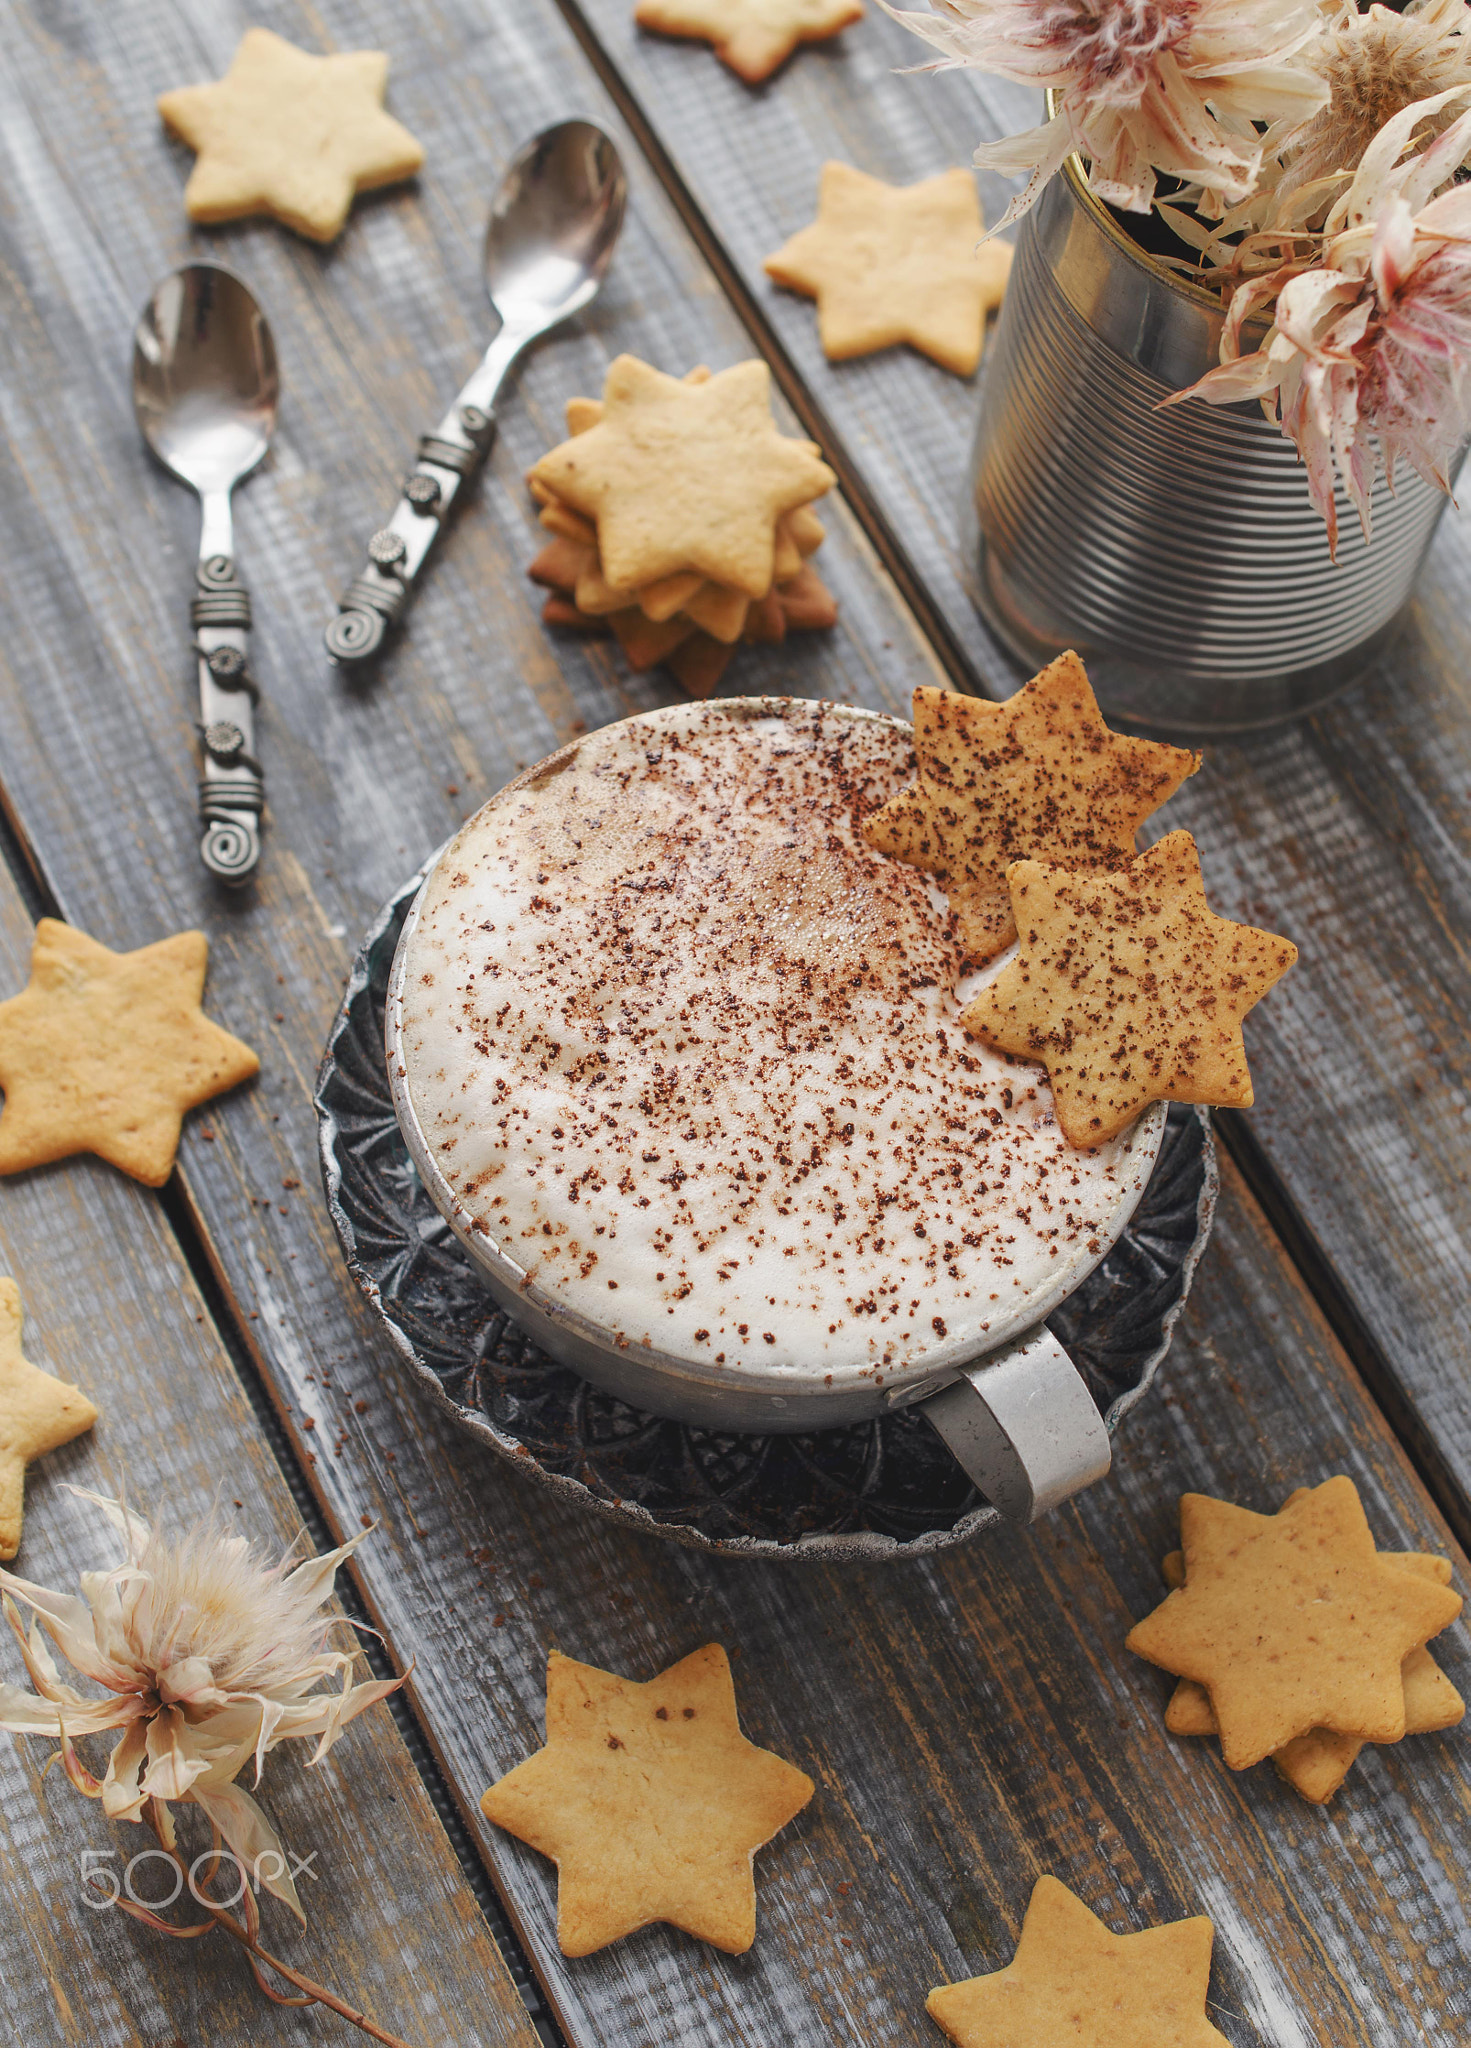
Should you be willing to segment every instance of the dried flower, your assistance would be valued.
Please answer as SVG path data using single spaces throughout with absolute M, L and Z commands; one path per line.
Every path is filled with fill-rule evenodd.
M 1057 115 L 1038 128 L 976 150 L 976 165 L 1007 173 L 1030 172 L 1029 182 L 996 225 L 1003 227 L 1029 209 L 1047 181 L 1075 149 L 1089 162 L 1091 184 L 1104 200 L 1133 211 L 1149 210 L 1158 173 L 1187 182 L 1220 206 L 1244 199 L 1254 188 L 1265 150 L 1310 119 L 1328 100 L 1328 86 L 1299 56 L 1323 33 L 1323 18 L 1313 0 L 936 0 L 934 13 L 901 12 L 882 0 L 894 17 L 943 53 L 933 69 L 972 67 L 1058 93 Z M 1254 123 L 1272 124 L 1264 135 Z
M 1376 136 L 1396 117 L 1415 104 L 1471 84 L 1471 9 L 1464 0 L 1424 0 L 1400 14 L 1378 3 L 1361 13 L 1355 0 L 1341 0 L 1322 37 L 1303 54 L 1329 87 L 1328 101 L 1294 139 L 1280 184 L 1286 192 L 1337 173 L 1351 178 Z M 1452 123 L 1448 111 L 1430 122 L 1436 133 Z
M 1399 460 L 1448 492 L 1450 462 L 1471 431 L 1471 186 L 1445 186 L 1471 147 L 1471 112 L 1461 114 L 1418 154 L 1402 160 L 1402 152 L 1448 104 L 1471 96 L 1464 86 L 1411 106 L 1392 118 L 1370 144 L 1346 192 L 1331 206 L 1317 251 L 1237 286 L 1230 301 L 1219 366 L 1167 405 L 1195 396 L 1220 405 L 1257 398 L 1300 450 L 1313 499 L 1336 551 L 1335 469 L 1370 534 L 1372 488 L 1381 464 L 1390 485 Z M 1271 308 L 1273 324 L 1259 349 L 1243 355 L 1240 345 L 1246 323 Z
M 80 1575 L 81 1597 L 54 1593 L 0 1570 L 3 1605 L 36 1692 L 0 1684 L 0 1728 L 57 1738 L 68 1778 L 114 1818 L 149 1821 L 167 1850 L 175 1847 L 171 1802 L 198 1805 L 248 1873 L 305 1921 L 280 1842 L 268 1819 L 235 1778 L 253 1758 L 258 1786 L 266 1754 L 288 1739 L 317 1737 L 316 1764 L 352 1720 L 405 1681 L 351 1682 L 356 1652 L 326 1647 L 334 1620 L 321 1614 L 341 1564 L 369 1532 L 319 1558 L 265 1565 L 249 1542 L 211 1521 L 174 1537 L 156 1533 L 119 1502 L 73 1488 L 98 1506 L 125 1541 L 126 1559 L 112 1571 Z M 102 1780 L 86 1769 L 73 1746 L 80 1736 L 122 1730 Z M 62 1681 L 47 1638 L 76 1671 L 107 1689 L 107 1697 L 88 1699 Z M 339 1675 L 342 1689 L 325 1695 L 312 1689 Z M 28 1635 L 15 1602 L 33 1612 Z

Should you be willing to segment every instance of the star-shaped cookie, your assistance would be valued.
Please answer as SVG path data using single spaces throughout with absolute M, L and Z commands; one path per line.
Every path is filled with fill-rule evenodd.
M 987 315 L 1002 301 L 1013 255 L 1009 243 L 982 240 L 984 224 L 973 174 L 959 167 L 907 187 L 894 187 L 847 164 L 829 161 L 821 169 L 818 220 L 794 235 L 763 267 L 776 282 L 817 299 L 820 341 L 827 359 L 839 362 L 906 342 L 960 376 L 972 375 L 981 357 Z
M 548 1670 L 546 1746 L 489 1789 L 481 1803 L 489 1818 L 555 1861 L 558 1867 L 558 1940 L 565 1955 L 586 1955 L 654 1921 L 666 1921 L 732 1954 L 750 1949 L 755 1933 L 754 1853 L 807 1804 L 815 1787 L 802 1772 L 749 1742 L 740 1731 L 729 1664 L 723 1648 L 708 1644 L 647 1683 L 634 1682 L 552 1652 Z
M 862 0 L 638 0 L 634 16 L 639 25 L 673 36 L 711 41 L 719 57 L 749 84 L 759 83 L 776 71 L 800 43 L 828 39 L 863 16 Z
M 1279 1774 L 1310 1803 L 1326 1804 L 1342 1785 L 1365 1743 L 1359 1738 L 1319 1728 L 1299 1736 L 1274 1753 L 1272 1761 Z M 1405 1657 L 1401 1674 L 1405 1696 L 1405 1736 L 1439 1731 L 1458 1725 L 1465 1715 L 1464 1701 L 1426 1647 L 1415 1648 Z M 1165 1726 L 1175 1735 L 1206 1738 L 1219 1732 L 1209 1692 L 1194 1680 L 1181 1678 L 1166 1709 Z M 1445 1587 L 1452 1577 L 1450 1560 L 1432 1553 L 1379 1552 L 1384 1560 Z M 1172 1552 L 1164 1559 L 1164 1578 L 1173 1591 L 1187 1583 L 1183 1552 Z
M 1245 1107 L 1254 1101 L 1240 1020 L 1297 958 L 1291 941 L 1217 916 L 1207 906 L 1195 844 L 1188 832 L 1174 832 L 1117 873 L 1074 873 L 1030 859 L 1014 863 L 1007 872 L 1019 938 L 1019 953 L 960 1015 L 965 1029 L 995 1049 L 1046 1065 L 1060 1127 L 1073 1145 L 1092 1149 L 1118 1134 L 1153 1100 Z
M 208 948 L 204 934 L 189 930 L 133 952 L 117 954 L 74 928 L 47 917 L 37 923 L 28 987 L 0 1005 L 0 1175 L 86 1152 L 95 1153 L 148 1185 L 161 1186 L 171 1172 L 184 1112 L 255 1074 L 260 1064 L 253 1051 L 202 1014 L 201 1003 Z
M 598 423 L 553 449 L 534 466 L 530 476 L 596 525 L 603 574 L 610 586 L 632 589 L 689 569 L 751 598 L 765 598 L 773 583 L 778 518 L 826 492 L 836 480 L 812 443 L 780 434 L 771 416 L 769 367 L 761 360 L 742 362 L 698 384 L 677 380 L 626 354 L 609 366 Z
M 915 689 L 913 711 L 918 778 L 867 821 L 865 836 L 875 848 L 934 874 L 949 896 L 968 957 L 983 964 L 1017 936 L 1005 876 L 1009 863 L 1027 857 L 1072 869 L 1116 869 L 1132 859 L 1138 827 L 1199 767 L 1199 753 L 1112 732 L 1105 724 L 1080 659 L 1067 652 L 1002 704 L 925 686 Z
M 263 27 L 246 31 L 222 81 L 169 91 L 158 99 L 158 112 L 169 129 L 198 153 L 184 196 L 189 218 L 209 224 L 267 212 L 314 241 L 329 242 L 340 232 L 356 193 L 412 177 L 424 162 L 422 146 L 383 107 L 389 60 L 383 52 L 364 51 L 318 56 L 305 52 Z
M 1226 2038 L 1205 2017 L 1213 1934 L 1211 1920 L 1201 1916 L 1126 1935 L 1115 1935 L 1060 1881 L 1044 1874 L 1034 1888 L 1013 1962 L 1002 1970 L 932 1991 L 926 2009 L 958 2048 L 1058 2048 L 1074 2043 L 1087 2048 L 1222 2048 Z
M 22 1532 L 26 1464 L 68 1443 L 92 1427 L 99 1411 L 78 1389 L 41 1371 L 24 1358 L 21 1351 L 22 1299 L 15 1280 L 0 1277 L 0 1561 L 8 1562 L 16 1556 Z
M 1186 1582 L 1129 1633 L 1126 1646 L 1160 1666 L 1207 1688 L 1225 1760 L 1232 1769 L 1246 1768 L 1311 1730 L 1323 1729 L 1373 1742 L 1397 1742 L 1407 1732 L 1403 1661 L 1458 1616 L 1462 1601 L 1451 1589 L 1377 1554 L 1353 1480 L 1340 1476 L 1293 1496 L 1276 1515 L 1266 1516 L 1205 1496 L 1186 1494 L 1180 1503 Z

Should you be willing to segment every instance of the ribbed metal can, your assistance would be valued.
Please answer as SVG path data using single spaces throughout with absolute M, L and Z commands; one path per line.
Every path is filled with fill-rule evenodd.
M 1223 314 L 1212 294 L 1171 272 L 1130 239 L 1089 189 L 1074 159 L 1026 217 L 985 377 L 974 463 L 974 597 L 994 631 L 1020 660 L 1036 668 L 1071 646 L 1083 656 L 1101 703 L 1132 722 L 1181 734 L 1226 734 L 1300 716 L 1358 678 L 1393 637 L 1447 498 L 1403 468 L 1391 493 L 1381 477 L 1372 496 L 1372 541 L 1364 542 L 1357 514 L 1340 493 L 1338 560 L 1334 563 L 1295 448 L 1255 405 L 1219 408 L 1193 401 L 1159 412 L 1160 399 L 1193 383 L 1217 362 Z

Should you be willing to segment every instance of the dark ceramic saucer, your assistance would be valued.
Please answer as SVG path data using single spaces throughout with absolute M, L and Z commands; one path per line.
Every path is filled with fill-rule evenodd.
M 424 1192 L 395 1122 L 383 1054 L 385 993 L 398 935 L 428 864 L 388 904 L 361 945 L 324 1054 L 315 1096 L 327 1197 L 349 1268 L 418 1378 L 468 1431 L 490 1444 L 530 1477 L 622 1521 L 691 1546 L 765 1557 L 871 1557 L 923 1553 L 964 1540 L 997 1520 L 921 1413 L 911 1412 L 811 1435 L 751 1437 L 693 1428 L 630 1408 L 546 1357 L 486 1293 L 474 1264 Z M 1207 1112 L 1173 1105 L 1154 1174 L 1129 1227 L 1097 1269 L 1048 1321 L 1086 1378 L 1111 1431 L 1149 1386 L 1166 1351 L 1210 1228 L 1218 1184 Z

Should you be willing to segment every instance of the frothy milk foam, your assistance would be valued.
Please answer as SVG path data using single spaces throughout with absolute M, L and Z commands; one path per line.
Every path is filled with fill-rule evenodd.
M 630 1342 L 716 1366 L 819 1368 L 883 1382 L 965 1333 L 980 1334 L 1081 1244 L 1111 1235 L 1122 1193 L 1137 1183 L 1127 1135 L 1093 1154 L 1074 1150 L 1057 1129 L 1044 1073 L 986 1050 L 958 1027 L 957 951 L 944 899 L 924 875 L 865 846 L 860 821 L 914 774 L 908 732 L 819 704 L 789 703 L 765 717 L 714 702 L 623 721 L 502 793 L 466 825 L 430 879 L 404 972 L 402 1055 L 419 1124 L 460 1205 L 545 1294 Z

